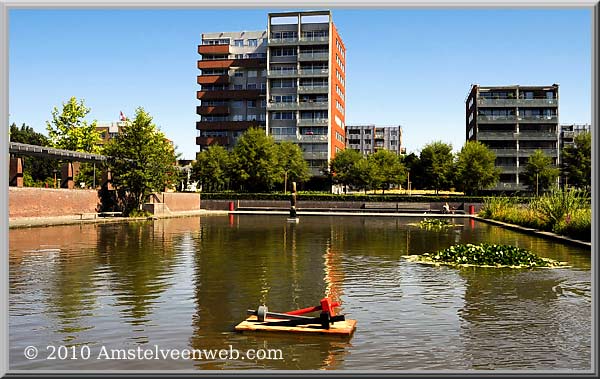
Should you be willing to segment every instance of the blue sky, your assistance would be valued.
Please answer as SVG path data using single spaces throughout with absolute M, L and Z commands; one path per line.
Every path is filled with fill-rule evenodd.
M 449 143 L 457 150 L 464 144 L 464 102 L 471 84 L 491 85 L 512 84 L 539 85 L 560 84 L 560 123 L 591 123 L 591 12 L 583 9 L 546 9 L 482 10 L 449 9 L 427 10 L 405 9 L 357 10 L 333 9 L 334 21 L 346 46 L 346 124 L 403 125 L 404 144 L 409 152 L 418 152 L 425 144 L 438 140 Z M 230 10 L 194 9 L 164 10 L 10 10 L 9 18 L 9 122 L 28 125 L 45 134 L 45 122 L 51 118 L 51 111 L 72 96 L 82 99 L 91 110 L 88 120 L 117 121 L 121 110 L 130 117 L 138 106 L 144 107 L 154 118 L 155 122 L 177 146 L 182 158 L 193 159 L 198 149 L 195 143 L 196 106 L 198 45 L 203 32 L 251 30 L 266 29 L 267 13 L 278 9 Z

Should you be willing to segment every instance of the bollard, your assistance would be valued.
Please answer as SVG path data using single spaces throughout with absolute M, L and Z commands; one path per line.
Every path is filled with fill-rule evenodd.
M 469 214 L 473 215 L 475 214 L 474 205 L 469 205 Z
M 229 211 L 234 211 L 234 202 L 232 201 L 230 202 L 229 203 Z

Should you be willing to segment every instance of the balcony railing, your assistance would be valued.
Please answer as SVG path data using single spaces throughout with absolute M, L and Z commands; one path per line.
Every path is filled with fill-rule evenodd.
M 310 102 L 300 102 L 299 104 L 299 108 L 302 109 L 327 109 L 329 104 L 327 101 L 314 101 L 312 102 L 308 101 Z
M 558 119 L 556 115 L 535 115 L 525 116 L 521 115 L 519 116 L 518 117 L 518 121 L 523 122 L 557 122 Z
M 273 46 L 278 45 L 284 45 L 297 44 L 298 42 L 298 38 L 294 37 L 292 38 L 269 38 L 268 43 Z
M 556 133 L 550 132 L 546 132 L 542 131 L 538 132 L 532 131 L 525 131 L 517 134 L 515 135 L 517 135 L 519 139 L 528 139 L 532 140 L 539 139 L 558 139 L 558 135 Z
M 268 73 L 268 77 L 271 78 L 279 78 L 290 77 L 294 77 L 298 76 L 298 72 L 295 68 L 290 70 L 269 70 Z
M 297 60 L 297 55 L 276 56 L 271 55 L 269 59 L 270 59 L 270 62 L 275 63 L 289 63 L 296 62 Z
M 275 102 L 271 103 L 267 103 L 267 108 L 270 110 L 296 110 L 300 107 L 298 107 L 298 103 L 294 102 Z
M 540 150 L 546 155 L 552 157 L 558 156 L 557 155 L 557 149 L 539 148 L 541 149 L 531 148 L 523 148 L 519 149 L 519 155 L 522 156 L 527 156 L 532 155 L 535 151 Z
M 297 125 L 300 126 L 304 126 L 321 125 L 325 125 L 329 122 L 327 118 L 316 118 L 314 119 L 299 119 Z
M 302 69 L 300 70 L 299 71 L 299 75 L 303 77 L 306 76 L 313 76 L 311 77 L 317 76 L 319 77 L 328 76 L 330 70 L 326 69 Z
M 329 85 L 302 85 L 298 87 L 298 93 L 324 93 L 328 92 Z
M 323 52 L 319 53 L 301 53 L 297 56 L 299 61 L 320 60 L 328 60 L 329 58 L 329 53 L 327 52 Z
M 275 141 L 288 141 L 298 143 L 319 142 L 327 142 L 327 135 L 272 135 Z
M 515 115 L 479 115 L 477 116 L 478 122 L 489 123 L 505 123 L 516 122 L 517 119 Z
M 329 41 L 329 36 L 321 36 L 319 37 L 301 37 L 299 41 L 299 43 L 303 45 L 320 44 L 327 44 Z
M 480 139 L 501 140 L 508 139 L 512 139 L 516 138 L 516 136 L 514 132 L 510 132 L 508 131 L 504 132 L 496 131 L 498 132 L 480 131 L 477 134 L 477 138 Z
M 517 100 L 513 98 L 514 99 L 496 99 L 484 98 L 480 97 L 478 100 L 478 105 L 481 106 L 507 106 L 505 107 L 513 106 L 513 107 L 517 105 Z
M 516 103 L 520 106 L 529 106 L 533 107 L 544 106 L 558 106 L 558 99 L 518 99 Z
M 326 152 L 303 152 L 303 157 L 306 159 L 310 160 L 323 159 L 327 159 L 328 157 L 328 153 Z

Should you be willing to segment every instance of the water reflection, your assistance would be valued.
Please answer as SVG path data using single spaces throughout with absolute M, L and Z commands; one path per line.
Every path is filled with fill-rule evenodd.
M 286 216 L 230 216 L 218 217 L 170 219 L 136 223 L 85 225 L 10 230 L 10 357 L 12 369 L 50 368 L 95 369 L 383 369 L 404 370 L 427 369 L 520 369 L 590 368 L 591 293 L 589 249 L 581 249 L 462 219 L 452 220 L 459 226 L 441 231 L 424 231 L 413 225 L 418 218 L 302 217 L 299 224 L 286 222 Z M 80 361 L 58 362 L 23 359 L 23 348 L 29 345 L 44 346 L 50 344 L 89 345 L 122 348 L 158 345 L 165 348 L 224 349 L 281 349 L 284 360 L 273 360 L 121 361 Z M 326 296 L 342 303 L 341 312 L 358 321 L 358 329 L 352 339 L 262 334 L 239 334 L 232 330 L 246 315 L 246 311 L 265 303 L 272 311 L 284 311 L 316 305 Z M 573 267 L 557 270 L 461 269 L 425 266 L 404 261 L 400 256 L 433 251 L 466 242 L 505 243 L 527 248 L 543 256 L 568 261 Z

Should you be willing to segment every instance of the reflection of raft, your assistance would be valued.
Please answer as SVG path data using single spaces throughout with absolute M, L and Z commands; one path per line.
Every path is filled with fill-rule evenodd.
M 346 320 L 344 315 L 336 315 L 334 309 L 340 303 L 332 302 L 327 298 L 320 300 L 320 305 L 282 313 L 269 312 L 267 307 L 263 305 L 259 306 L 257 310 L 248 310 L 249 317 L 235 327 L 235 331 L 254 331 L 277 332 L 302 333 L 313 333 L 349 336 L 353 333 L 356 327 L 356 320 Z M 320 311 L 319 317 L 309 317 L 304 314 Z
M 313 333 L 330 335 L 349 336 L 353 333 L 356 328 L 356 320 L 347 319 L 343 321 L 339 321 L 332 324 L 329 329 L 323 329 L 318 323 L 292 326 L 283 326 L 281 320 L 268 318 L 263 322 L 259 322 L 256 316 L 251 316 L 236 326 L 234 330 L 241 332 L 249 331 L 260 332 L 276 332 L 299 333 Z

